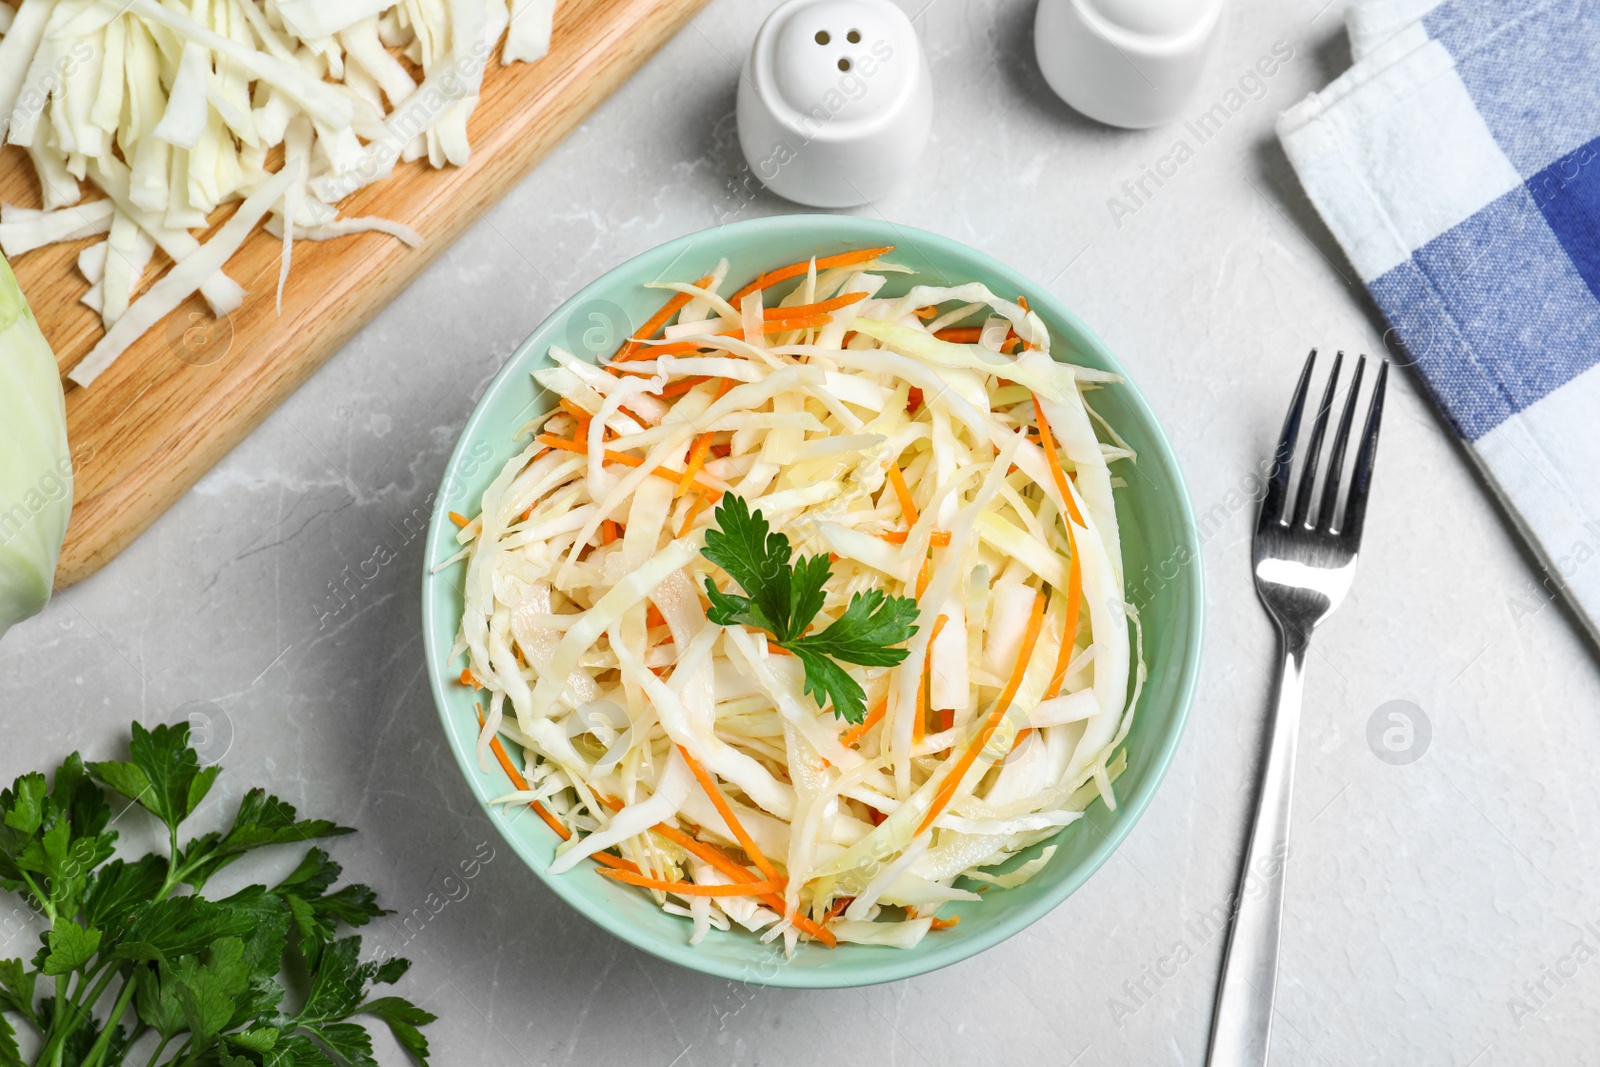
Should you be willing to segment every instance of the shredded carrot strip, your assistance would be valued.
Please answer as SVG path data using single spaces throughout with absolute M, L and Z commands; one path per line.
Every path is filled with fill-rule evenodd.
M 642 872 L 635 863 L 609 853 L 590 853 L 588 858 L 598 863 L 621 870 L 629 870 L 637 875 Z M 606 797 L 605 793 L 596 792 L 595 799 L 613 811 L 622 811 L 622 801 L 615 797 Z
M 597 869 L 597 873 L 631 885 L 668 892 L 682 896 L 728 897 L 739 896 L 754 896 L 780 889 L 779 883 L 771 881 L 744 883 L 703 885 L 682 881 L 668 881 L 618 869 Z
M 1051 699 L 1058 695 L 1070 663 L 1081 612 L 1082 592 L 1081 562 L 1075 539 L 1074 524 L 1083 525 L 1083 519 L 1077 508 L 1056 448 L 1051 427 L 1036 397 L 1034 401 L 1036 418 L 1040 433 L 1040 442 L 1049 463 L 1053 480 L 1067 506 L 1070 518 L 1065 524 L 1068 536 L 1069 562 L 1066 615 L 1061 646 L 1051 680 L 1044 699 Z
M 755 875 L 716 846 L 693 837 L 664 823 L 651 828 L 651 832 L 663 837 L 690 852 L 727 876 L 746 882 L 756 881 Z
M 476 678 L 470 668 L 464 668 L 461 673 L 459 680 L 460 684 L 478 689 L 484 688 Z
M 760 871 L 778 884 L 780 891 L 784 882 L 777 870 L 765 856 L 736 817 L 732 809 L 708 772 L 683 746 L 679 744 L 678 750 L 735 838 Z
M 931 920 L 930 926 L 930 930 L 937 931 L 948 929 L 954 927 L 960 923 L 960 916 L 955 916 L 945 919 L 936 917 Z
M 737 308 L 745 296 L 759 289 L 765 289 L 780 282 L 806 274 L 810 270 L 811 260 L 807 259 L 760 275 L 753 281 L 729 298 L 729 303 Z M 846 252 L 815 259 L 816 267 L 819 271 L 835 267 L 867 262 L 893 251 L 894 245 Z
M 612 364 L 653 359 L 661 355 L 677 355 L 702 351 L 714 347 L 698 341 L 689 339 L 658 345 L 636 344 L 621 351 L 611 360 Z M 795 316 L 786 314 L 783 318 L 764 322 L 761 333 L 765 335 L 781 333 L 797 329 L 820 328 L 833 320 L 830 314 L 818 314 Z M 737 340 L 745 340 L 743 329 L 736 329 L 729 332 L 710 335 Z M 787 313 L 792 309 L 780 309 Z
M 581 407 L 574 402 L 564 396 L 558 402 L 560 408 L 575 419 L 582 421 L 587 420 L 591 418 L 591 413 Z
M 657 345 L 640 344 L 619 353 L 612 361 L 613 363 L 653 359 L 661 355 L 677 355 L 700 352 L 706 350 L 707 346 L 702 343 L 691 340 L 683 340 Z
M 875 725 L 883 718 L 886 712 L 888 698 L 887 694 L 869 713 L 861 723 L 855 725 L 840 738 L 841 744 L 848 748 L 856 743 Z
M 833 934 L 796 910 L 786 915 L 787 920 L 798 929 L 830 948 L 836 947 L 837 939 Z M 775 894 L 769 897 L 763 897 L 762 901 L 783 915 L 784 901 L 782 896 Z
M 578 441 L 571 441 L 542 433 L 536 440 L 547 446 L 580 454 L 587 454 L 588 450 L 586 445 Z M 644 465 L 641 459 L 622 453 L 607 449 L 603 453 L 605 461 L 616 463 L 636 468 Z M 677 484 L 682 472 L 671 471 L 657 466 L 651 470 L 651 474 Z M 720 495 L 714 488 L 701 484 L 696 487 L 701 494 Z
M 1000 725 L 1021 684 L 1043 624 L 1046 596 L 1042 592 L 1037 594 L 1035 599 L 1016 663 L 1005 687 L 981 729 L 958 759 L 936 793 L 933 803 L 917 829 L 916 834 L 924 833 L 952 799 L 966 774 Z
M 715 846 L 692 837 L 664 823 L 654 826 L 650 831 L 675 843 L 726 875 L 742 882 L 749 883 L 757 880 L 753 874 Z M 597 792 L 596 797 L 612 811 L 619 811 L 623 806 L 622 800 Z
M 882 701 L 878 701 L 861 721 L 845 731 L 837 743 L 845 745 L 846 749 L 867 736 L 867 732 L 883 720 L 883 713 L 890 709 L 890 698 L 886 693 Z
M 648 320 L 634 336 L 630 337 L 613 359 L 618 358 L 635 346 L 639 340 L 652 338 L 667 323 L 669 319 L 690 302 L 693 297 L 686 293 L 676 293 Z M 697 287 L 703 288 L 711 282 L 713 275 L 706 275 L 695 283 Z
M 714 433 L 708 431 L 698 435 L 691 448 L 685 470 L 678 486 L 675 496 L 681 496 L 691 488 L 704 464 L 714 439 Z M 715 399 L 720 400 L 734 386 L 734 379 L 724 378 Z
M 1080 526 L 1084 526 L 1084 520 L 1076 505 L 1073 495 L 1069 490 L 1067 479 L 1059 457 L 1050 425 L 1036 396 L 1034 402 L 1036 420 L 1040 433 L 1040 443 L 1050 461 L 1052 477 L 1063 498 L 1072 522 Z
M 642 426 L 648 426 L 653 425 L 652 421 L 625 406 L 619 405 L 617 409 L 618 413 L 631 418 Z M 609 426 L 606 432 L 610 432 Z
M 940 732 L 948 731 L 954 728 L 954 709 L 941 709 L 938 713 L 940 716 Z
M 649 831 L 678 845 L 736 882 L 748 884 L 758 881 L 758 876 L 716 846 L 702 841 L 662 822 Z M 762 898 L 766 900 L 776 899 L 780 902 L 776 910 L 782 911 L 782 899 L 774 890 L 772 895 Z
M 807 316 L 786 318 L 764 322 L 762 331 L 763 335 L 787 332 L 791 330 L 819 328 L 829 324 L 832 320 L 831 315 L 824 314 Z
M 1025 313 L 1032 311 L 1026 296 L 1019 295 L 1016 301 Z M 1016 336 L 1014 331 L 1008 339 L 1009 344 L 1013 339 L 1021 343 L 1023 348 L 1030 350 L 1035 346 L 1030 342 L 1021 342 L 1021 338 Z
M 914 526 L 918 520 L 919 515 L 906 482 L 898 465 L 891 463 L 886 468 L 887 478 L 900 505 L 907 525 Z
M 697 477 L 705 462 L 714 439 L 714 432 L 705 432 L 698 435 L 691 446 L 687 463 L 674 495 L 681 496 L 693 486 Z
M 935 530 L 931 532 L 929 542 L 931 547 L 948 547 L 951 541 L 951 532 L 942 530 Z M 878 535 L 880 539 L 892 544 L 903 545 L 908 539 L 909 531 L 893 531 Z
M 744 883 L 755 882 L 755 876 L 719 849 L 665 824 L 658 824 L 651 831 L 677 844 L 728 876 Z M 836 944 L 836 937 L 797 911 L 787 916 L 788 920 L 801 931 L 831 947 Z M 785 901 L 778 892 L 762 895 L 761 901 L 781 914 L 785 912 Z
M 936 618 L 929 644 L 930 655 L 925 657 L 924 668 L 919 681 L 915 704 L 916 714 L 913 720 L 913 744 L 921 741 L 925 733 L 926 722 L 925 699 L 929 690 L 932 665 L 931 651 L 933 642 L 937 640 L 948 619 L 947 615 L 941 614 Z
M 937 307 L 933 305 L 928 305 L 915 309 L 915 313 L 918 318 L 923 321 L 927 321 L 937 317 L 938 313 Z
M 923 596 L 931 578 L 932 564 L 931 559 L 924 559 L 917 576 L 915 596 L 919 601 Z
M 513 764 L 498 736 L 491 738 L 490 747 L 500 765 L 512 782 L 515 788 L 521 791 L 526 791 L 530 788 L 526 780 Z M 539 817 L 560 837 L 564 840 L 570 839 L 573 833 L 566 827 L 539 801 L 531 801 L 530 806 Z M 478 716 L 481 730 L 484 722 L 483 714 L 480 709 Z
M 666 625 L 666 620 L 654 603 L 647 604 L 646 619 L 647 628 L 654 628 Z
M 609 519 L 602 520 L 601 529 L 602 544 L 610 544 L 616 541 L 618 537 L 618 525 L 615 520 Z
M 447 512 L 450 519 L 459 527 L 465 528 L 471 523 L 466 517 L 454 511 Z
M 687 378 L 671 383 L 664 388 L 661 394 L 662 398 L 670 398 L 684 395 L 697 385 L 711 379 L 705 376 L 697 376 L 695 377 Z
M 858 292 L 841 295 L 818 303 L 764 308 L 762 317 L 767 320 L 795 318 L 829 313 L 866 299 L 866 294 Z
M 912 387 L 908 390 L 907 405 L 906 409 L 909 414 L 914 415 L 923 404 L 924 396 L 923 391 L 917 387 Z
M 748 870 L 711 844 L 700 841 L 664 823 L 655 826 L 649 831 L 672 841 L 698 857 L 726 875 L 744 883 L 752 883 L 758 881 Z M 600 802 L 613 811 L 619 811 L 624 806 L 621 800 L 602 793 L 595 793 Z M 596 853 L 597 858 L 605 853 Z M 618 866 L 614 863 L 607 865 Z
M 709 504 L 709 498 L 704 495 L 697 495 L 690 503 L 683 522 L 677 534 L 680 539 L 686 536 L 692 530 L 697 519 Z
M 981 342 L 983 333 L 983 327 L 948 327 L 935 332 L 935 337 L 942 340 L 953 343 L 976 344 Z M 1002 352 L 1007 350 L 1008 346 L 1013 346 L 1021 340 L 1013 331 L 1008 331 L 1006 337 L 1001 345 Z
M 824 924 L 831 923 L 856 899 L 852 896 L 839 898 L 831 903 L 822 920 Z

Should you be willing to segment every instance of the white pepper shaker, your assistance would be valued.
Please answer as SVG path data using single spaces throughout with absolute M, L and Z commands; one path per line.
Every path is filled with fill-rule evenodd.
M 1193 94 L 1217 36 L 1224 0 L 1040 0 L 1036 14 L 1034 44 L 1041 71 L 1054 91 L 1082 114 L 1111 125 L 1138 128 L 1161 126 L 1177 118 Z
M 757 35 L 738 88 L 737 119 L 741 147 L 752 171 L 774 193 L 805 205 L 831 208 L 857 206 L 877 199 L 912 173 L 929 136 L 932 114 L 932 95 L 926 60 L 909 18 L 889 0 L 787 0 L 767 18 Z

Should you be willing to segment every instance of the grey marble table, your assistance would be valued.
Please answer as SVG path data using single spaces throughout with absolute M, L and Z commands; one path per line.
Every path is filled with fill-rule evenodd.
M 836 993 L 763 990 L 687 973 L 617 942 L 556 900 L 502 845 L 460 778 L 436 723 L 418 640 L 421 541 L 400 534 L 439 483 L 449 449 L 480 391 L 520 340 L 570 292 L 637 251 L 717 222 L 793 209 L 746 183 L 732 117 L 738 62 L 769 4 L 714 0 L 672 42 L 387 309 L 121 557 L 0 643 L 1 777 L 47 765 L 75 747 L 99 759 L 119 751 L 129 720 L 171 721 L 188 701 L 209 701 L 225 713 L 232 743 L 206 814 L 219 820 L 245 785 L 265 780 L 293 804 L 361 827 L 336 854 L 400 913 L 367 935 L 416 963 L 402 988 L 442 1016 L 431 1030 L 439 1064 L 1201 1064 L 1223 937 L 1206 920 L 1231 894 L 1262 733 L 1272 640 L 1248 581 L 1251 476 L 1273 442 L 1294 374 L 1310 346 L 1381 352 L 1383 333 L 1350 269 L 1304 198 L 1271 131 L 1275 114 L 1346 67 L 1339 0 L 1239 0 L 1193 108 L 1204 112 L 1281 41 L 1294 55 L 1203 144 L 1180 125 L 1150 132 L 1113 131 L 1082 120 L 1048 93 L 1031 55 L 1031 1 L 908 0 L 936 78 L 936 132 L 918 177 L 865 213 L 941 232 L 1009 262 L 1072 305 L 1126 361 L 1167 427 L 1204 518 L 1209 620 L 1202 680 L 1183 746 L 1152 806 L 1114 859 L 1047 919 L 977 959 L 913 981 Z M 1528 1065 L 1592 1062 L 1600 1018 L 1600 790 L 1591 769 L 1600 746 L 1600 675 L 1594 650 L 1558 603 L 1414 382 L 1394 381 L 1361 569 L 1349 601 L 1318 635 L 1307 695 L 1273 1062 L 1280 1064 Z M 1378 759 L 1368 727 L 1390 701 L 1405 701 L 1416 730 L 1409 764 Z M 341 611 L 330 589 L 383 543 L 398 551 Z M 32 933 L 11 932 L 0 956 L 32 952 Z M 491 852 L 466 883 L 445 877 Z M 385 1033 L 380 1059 L 404 1062 Z

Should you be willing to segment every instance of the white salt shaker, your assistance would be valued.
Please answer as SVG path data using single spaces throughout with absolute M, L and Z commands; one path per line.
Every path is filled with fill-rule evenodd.
M 802 204 L 831 208 L 857 206 L 877 199 L 909 175 L 917 163 L 931 128 L 932 96 L 927 64 L 909 18 L 889 0 L 787 0 L 769 16 L 757 34 L 738 88 L 737 119 L 741 147 L 752 171 L 774 193 Z
M 1034 44 L 1040 67 L 1050 87 L 1070 105 L 1091 118 L 1115 126 L 1141 128 L 1162 125 L 1177 118 L 1193 94 L 1215 40 L 1222 15 L 1223 0 L 1040 0 L 1036 14 Z

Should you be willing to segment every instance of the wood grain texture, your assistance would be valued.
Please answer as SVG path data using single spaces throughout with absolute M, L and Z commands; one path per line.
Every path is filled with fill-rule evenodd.
M 391 178 L 360 190 L 340 206 L 343 215 L 377 214 L 407 223 L 422 234 L 425 244 L 413 250 L 385 235 L 365 234 L 323 242 L 298 241 L 280 316 L 274 301 L 281 243 L 259 229 L 229 262 L 226 271 L 249 292 L 240 309 L 215 321 L 198 294 L 146 334 L 88 389 L 67 384 L 68 433 L 75 460 L 75 506 L 55 578 L 59 589 L 93 574 L 138 536 L 372 317 L 702 7 L 706 0 L 565 0 L 557 5 L 550 53 L 540 62 L 501 67 L 496 52 L 485 72 L 481 99 L 468 127 L 473 151 L 467 167 L 433 170 L 422 161 L 397 165 Z M 99 318 L 78 302 L 87 287 L 74 265 L 86 240 L 50 246 L 20 256 L 11 264 L 65 375 L 102 334 Z M 25 154 L 11 146 L 0 152 L 0 201 L 38 207 L 41 195 Z M 159 253 L 142 282 L 146 287 L 165 263 Z M 214 227 L 233 210 L 228 205 L 212 220 Z

